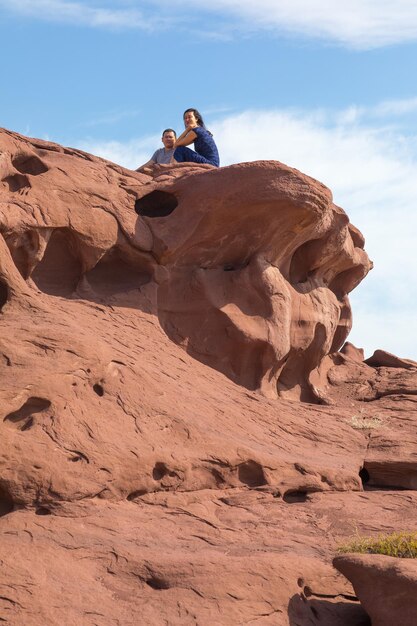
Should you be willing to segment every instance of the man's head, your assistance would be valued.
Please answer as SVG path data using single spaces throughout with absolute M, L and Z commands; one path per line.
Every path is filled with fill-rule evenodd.
M 168 128 L 163 131 L 162 138 L 162 142 L 165 148 L 168 149 L 172 149 L 174 145 L 174 143 L 176 139 L 176 132 L 172 129 Z

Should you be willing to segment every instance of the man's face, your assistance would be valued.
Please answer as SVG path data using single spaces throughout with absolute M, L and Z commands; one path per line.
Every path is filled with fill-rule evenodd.
M 175 137 L 174 133 L 170 131 L 171 132 L 166 132 L 162 137 L 162 144 L 163 142 L 165 148 L 170 150 L 173 146 L 175 141 Z

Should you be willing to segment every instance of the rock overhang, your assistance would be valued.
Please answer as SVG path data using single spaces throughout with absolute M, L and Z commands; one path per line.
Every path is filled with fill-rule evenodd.
M 168 335 L 195 356 L 250 389 L 262 389 L 267 395 L 286 394 L 315 400 L 308 377 L 328 352 L 341 347 L 352 325 L 348 295 L 371 268 L 360 233 L 351 225 L 345 212 L 334 204 L 330 190 L 321 183 L 281 163 L 270 160 L 237 164 L 222 168 L 183 166 L 161 168 L 153 178 L 135 173 L 88 154 L 4 131 L 1 137 L 3 148 L 1 158 L 0 227 L 20 274 L 46 292 L 63 296 L 79 291 L 94 298 L 93 277 L 106 275 L 114 262 L 133 280 L 142 273 L 157 285 L 155 312 Z M 20 176 L 25 176 L 28 184 L 19 188 Z

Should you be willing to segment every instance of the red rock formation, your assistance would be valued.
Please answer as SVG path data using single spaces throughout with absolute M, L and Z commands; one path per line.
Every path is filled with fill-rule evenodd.
M 379 555 L 365 555 L 355 554 L 336 557 L 334 561 L 334 566 L 351 581 L 355 590 L 372 621 L 372 626 L 391 626 L 395 624 L 403 626 L 415 626 L 417 618 L 417 562 L 413 559 L 402 559 Z
M 109 270 L 117 292 L 138 282 L 159 285 L 152 306 L 168 336 L 194 356 L 250 390 L 262 389 L 271 397 L 289 395 L 314 401 L 314 391 L 308 384 L 309 372 L 318 366 L 325 355 L 342 347 L 352 322 L 347 295 L 366 274 L 371 265 L 363 248 L 363 239 L 342 210 L 334 205 L 327 187 L 277 162 L 261 162 L 220 168 L 182 167 L 164 169 L 152 180 L 81 152 L 3 132 L 1 165 L 2 195 L 1 229 L 15 263 L 24 279 L 32 279 L 40 290 L 51 295 L 70 296 L 77 288 L 82 295 L 91 290 L 92 299 L 111 289 L 106 276 Z M 143 306 L 140 296 L 133 305 Z
M 392 354 L 382 350 L 376 350 L 372 356 L 368 358 L 365 362 L 369 365 L 373 367 L 389 367 L 411 369 L 417 367 L 417 363 L 411 360 L 399 358 Z
M 347 294 L 370 268 L 361 237 L 321 184 L 278 163 L 264 162 L 220 168 L 182 166 L 161 169 L 153 179 L 78 151 L 0 131 L 0 368 L 3 383 L 0 392 L 0 617 L 13 624 L 79 624 L 286 624 L 361 624 L 366 617 L 347 582 L 330 566 L 335 545 L 358 529 L 361 533 L 412 526 L 416 502 L 414 488 L 413 429 L 415 422 L 416 369 L 373 367 L 342 353 L 325 356 L 341 346 L 352 323 Z M 288 402 L 287 396 L 324 402 L 327 406 Z M 377 427 L 363 428 L 356 420 L 378 416 Z

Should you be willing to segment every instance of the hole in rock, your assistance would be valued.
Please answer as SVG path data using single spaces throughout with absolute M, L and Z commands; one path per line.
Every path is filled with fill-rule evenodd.
M 99 396 L 102 397 L 104 394 L 104 390 L 102 386 L 103 385 L 98 384 L 94 384 L 93 387 L 94 392 Z
M 132 492 L 127 496 L 127 500 L 130 501 L 132 501 L 139 497 L 140 497 L 148 493 L 146 489 L 140 489 L 142 490 L 137 490 Z
M 14 507 L 13 499 L 9 493 L 6 488 L 4 488 L 0 483 L 0 517 L 8 514 L 12 512 Z
M 359 476 L 361 480 L 363 485 L 367 484 L 368 483 L 370 479 L 370 475 L 368 471 L 364 466 L 359 472 Z
M 33 413 L 38 413 L 45 410 L 51 406 L 51 401 L 37 397 L 30 397 L 18 410 L 10 413 L 5 417 L 3 421 L 9 421 L 13 423 L 17 423 L 22 421 L 27 420 L 21 430 L 26 430 L 33 425 Z
M 29 276 L 33 268 L 34 255 L 39 245 L 39 237 L 37 232 L 33 230 L 27 230 L 16 237 L 12 236 L 6 239 L 13 261 L 21 275 L 26 280 Z
M 135 210 L 139 215 L 149 217 L 165 217 L 171 214 L 178 205 L 178 201 L 174 194 L 162 191 L 156 190 L 135 201 Z
M 156 590 L 165 590 L 170 588 L 168 582 L 157 576 L 153 576 L 151 577 L 145 581 L 147 585 Z
M 0 280 L 0 311 L 1 311 L 7 302 L 9 297 L 9 290 L 7 285 L 5 282 Z
M 48 167 L 37 157 L 33 155 L 17 155 L 12 161 L 13 165 L 17 170 L 23 174 L 27 174 L 36 176 L 48 171 Z
M 11 255 L 14 262 L 18 270 L 21 275 L 25 280 L 29 277 L 29 273 L 28 269 L 29 263 L 27 250 L 22 246 L 17 247 L 11 250 Z
M 20 430 L 23 431 L 25 431 L 31 429 L 35 422 L 33 416 L 32 416 L 21 426 Z
M 24 188 L 29 188 L 31 187 L 29 179 L 24 175 L 17 174 L 6 177 L 3 181 L 7 186 L 10 192 L 16 192 Z
M 43 257 L 32 273 L 32 277 L 35 283 L 40 290 L 50 295 L 63 296 L 69 296 L 74 292 L 81 277 L 81 265 L 76 252 L 76 244 L 72 234 L 68 229 L 65 228 L 61 229 L 56 229 L 51 236 Z
M 153 479 L 158 481 L 165 477 L 166 476 L 172 476 L 170 477 L 176 476 L 175 472 L 170 471 L 167 466 L 163 463 L 161 462 L 157 462 L 154 467 L 152 473 Z
M 372 461 L 366 461 L 360 473 L 364 489 L 371 490 L 411 490 L 415 491 L 417 488 L 417 466 L 415 460 L 403 461 L 397 459 L 392 460 Z
M 296 289 L 298 284 L 306 283 L 310 278 L 323 275 L 321 269 L 328 262 L 326 251 L 328 247 L 327 236 L 307 241 L 294 251 L 289 263 L 288 274 L 288 280 Z M 343 223 L 346 219 L 346 216 L 340 216 Z M 284 275 L 287 273 L 284 270 Z
M 123 254 L 119 249 L 111 248 L 101 259 L 94 268 L 89 271 L 86 275 L 86 279 L 95 293 L 103 297 L 114 296 L 122 297 L 133 291 L 137 293 L 141 286 L 149 282 L 151 273 L 146 261 L 138 255 L 131 258 L 123 258 Z
M 238 466 L 238 477 L 241 482 L 251 487 L 256 487 L 266 485 L 267 481 L 262 466 L 254 461 L 250 460 L 244 463 L 243 463 Z
M 51 515 L 51 510 L 46 507 L 39 507 L 35 510 L 35 514 L 40 516 Z
M 345 295 L 351 292 L 361 281 L 363 277 L 364 271 L 363 266 L 357 266 L 342 272 L 335 277 L 329 285 L 329 288 L 334 292 L 336 296 L 340 299 Z
M 215 480 L 217 486 L 219 486 L 225 484 L 226 481 L 225 480 L 221 473 L 217 469 L 213 468 L 210 469 L 211 473 Z
M 301 491 L 290 491 L 285 493 L 283 497 L 283 500 L 287 503 L 303 503 L 307 501 L 308 500 L 308 496 L 307 492 L 303 491 L 299 490 Z
M 289 269 L 289 282 L 293 285 L 306 282 L 310 274 L 313 273 L 313 259 L 315 255 L 314 253 L 317 247 L 317 242 L 322 240 L 312 240 L 304 243 L 295 251 L 292 257 Z
M 300 588 L 304 587 L 304 585 L 305 583 L 303 578 L 298 578 L 297 583 L 297 584 Z

